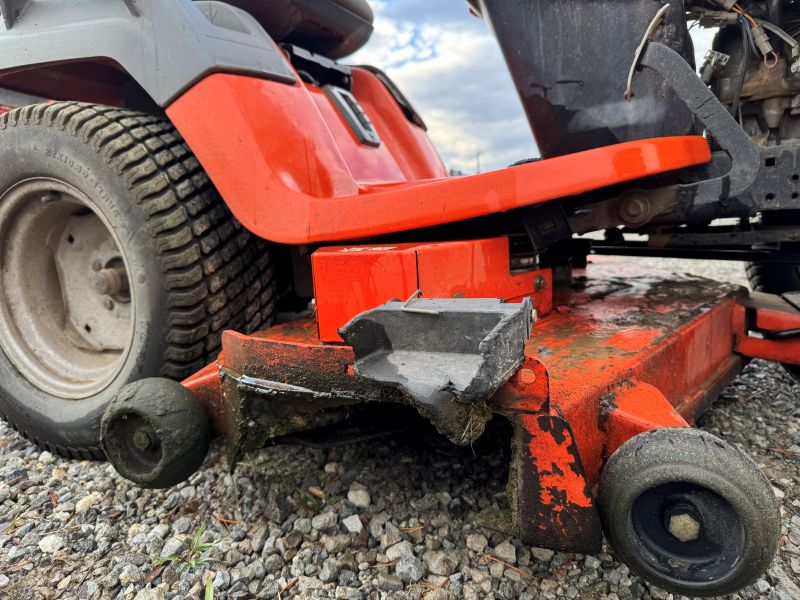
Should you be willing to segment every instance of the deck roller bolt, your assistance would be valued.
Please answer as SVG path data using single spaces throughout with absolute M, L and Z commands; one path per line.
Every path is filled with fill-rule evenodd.
M 669 520 L 669 531 L 675 538 L 684 543 L 697 540 L 699 538 L 701 526 L 699 522 L 686 512 L 681 512 L 671 516 Z
M 148 432 L 143 429 L 138 429 L 133 436 L 133 442 L 137 449 L 144 451 L 150 449 L 153 443 L 153 442 Z
M 542 291 L 548 287 L 548 283 L 546 278 L 540 275 L 535 278 L 534 286 L 536 291 Z

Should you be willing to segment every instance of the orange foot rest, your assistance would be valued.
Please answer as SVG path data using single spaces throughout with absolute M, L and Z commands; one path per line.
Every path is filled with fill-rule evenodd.
M 545 160 L 498 171 L 466 177 L 365 186 L 355 180 L 309 91 L 301 84 L 292 85 L 231 74 L 212 74 L 194 86 L 168 108 L 167 114 L 192 149 L 238 220 L 254 234 L 277 243 L 298 244 L 348 240 L 444 224 L 516 209 L 708 162 L 711 153 L 705 139 L 697 136 L 658 138 L 631 142 Z

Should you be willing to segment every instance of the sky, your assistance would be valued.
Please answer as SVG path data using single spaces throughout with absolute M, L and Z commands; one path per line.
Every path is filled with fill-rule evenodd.
M 368 0 L 376 14 L 375 31 L 369 45 L 345 61 L 351 64 L 372 64 L 384 70 L 411 101 L 428 125 L 430 136 L 449 168 L 467 173 L 475 173 L 479 163 L 482 171 L 498 169 L 522 159 L 538 156 L 538 151 L 498 46 L 483 20 L 470 14 L 465 0 Z M 701 59 L 710 45 L 710 32 L 696 30 L 696 51 Z

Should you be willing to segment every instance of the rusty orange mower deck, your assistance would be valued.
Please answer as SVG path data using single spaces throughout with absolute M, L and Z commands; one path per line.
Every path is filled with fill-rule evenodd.
M 318 298 L 317 315 L 282 324 L 252 336 L 226 332 L 219 361 L 183 383 L 206 405 L 217 427 L 226 434 L 232 462 L 242 451 L 262 446 L 270 440 L 325 421 L 325 415 L 352 403 L 401 401 L 366 383 L 354 373 L 355 351 L 345 344 L 324 342 L 319 335 L 332 325 L 343 326 L 361 307 L 404 296 L 409 289 L 421 289 L 423 295 L 459 294 L 459 289 L 493 296 L 501 289 L 511 302 L 528 292 L 540 317 L 524 350 L 524 364 L 488 403 L 492 413 L 508 418 L 515 428 L 509 486 L 510 514 L 498 524 L 531 545 L 588 553 L 600 550 L 601 530 L 594 494 L 604 464 L 623 443 L 640 433 L 661 428 L 688 427 L 732 380 L 750 357 L 764 356 L 787 363 L 800 362 L 800 341 L 765 339 L 771 336 L 752 333 L 762 327 L 785 330 L 800 328 L 800 312 L 790 304 L 750 297 L 744 288 L 694 277 L 655 273 L 634 263 L 597 258 L 584 270 L 576 270 L 571 284 L 553 287 L 550 270 L 505 275 L 504 281 L 479 278 L 485 267 L 508 256 L 505 239 L 395 247 L 346 247 L 322 250 L 315 257 L 318 278 L 346 266 L 353 277 L 349 289 Z M 401 265 L 409 251 L 417 255 L 407 281 L 396 277 L 386 290 L 370 285 L 378 265 Z M 426 279 L 426 269 L 444 256 L 463 256 L 465 252 L 472 258 L 442 280 Z M 438 318 L 422 311 L 414 316 L 421 321 Z

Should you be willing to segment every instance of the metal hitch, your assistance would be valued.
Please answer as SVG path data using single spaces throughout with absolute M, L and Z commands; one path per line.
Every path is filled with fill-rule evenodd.
M 413 299 L 406 302 L 393 301 L 359 315 L 340 330 L 343 340 L 354 349 L 355 358 L 354 369 L 357 376 L 399 389 L 407 399 L 447 437 L 457 444 L 469 444 L 479 437 L 492 413 L 487 401 L 518 371 L 523 362 L 525 344 L 531 334 L 535 314 L 529 297 L 519 304 L 508 304 L 496 299 Z

